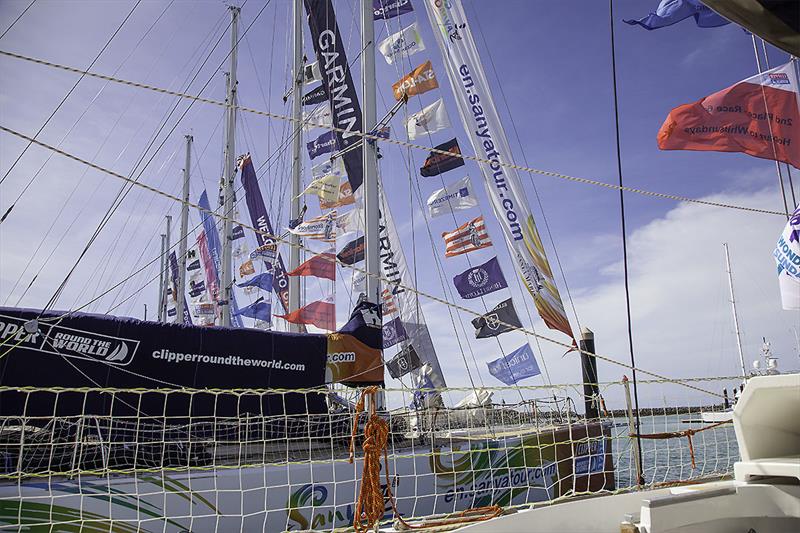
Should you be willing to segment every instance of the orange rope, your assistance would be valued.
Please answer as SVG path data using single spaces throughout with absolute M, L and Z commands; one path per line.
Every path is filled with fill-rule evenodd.
M 485 521 L 503 514 L 503 509 L 497 505 L 468 509 L 459 513 L 453 517 L 436 521 L 425 522 L 419 525 L 411 525 L 403 519 L 396 507 L 390 483 L 387 446 L 389 431 L 388 422 L 376 413 L 378 386 L 372 386 L 364 389 L 355 407 L 349 453 L 349 462 L 353 464 L 355 457 L 355 442 L 358 429 L 359 414 L 365 411 L 366 398 L 370 397 L 369 414 L 364 430 L 364 439 L 362 445 L 364 452 L 364 462 L 362 472 L 362 481 L 357 500 L 353 526 L 357 533 L 365 532 L 376 525 L 384 515 L 384 497 L 380 483 L 380 463 L 381 451 L 383 456 L 387 496 L 391 504 L 396 519 L 408 529 L 417 529 L 469 522 Z
M 694 434 L 707 430 L 712 429 L 725 424 L 731 423 L 731 421 L 723 421 L 697 429 L 688 429 L 680 431 L 667 432 L 647 434 L 629 434 L 629 437 L 633 438 L 648 439 L 667 439 L 672 438 L 687 437 L 691 459 L 692 469 L 696 468 L 696 464 L 692 437 Z

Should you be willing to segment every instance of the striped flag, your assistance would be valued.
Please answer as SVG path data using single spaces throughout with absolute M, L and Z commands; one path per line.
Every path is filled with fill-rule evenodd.
M 392 292 L 385 288 L 382 292 L 382 297 L 383 301 L 382 308 L 382 315 L 386 316 L 399 312 L 394 298 Z
M 293 228 L 289 228 L 289 231 L 295 235 L 311 239 L 316 239 L 328 242 L 335 242 L 335 231 L 337 214 L 335 210 L 326 214 L 320 215 L 307 221 L 300 223 Z
M 446 245 L 445 257 L 452 257 L 491 246 L 492 244 L 485 226 L 484 218 L 481 215 L 450 232 L 441 233 Z

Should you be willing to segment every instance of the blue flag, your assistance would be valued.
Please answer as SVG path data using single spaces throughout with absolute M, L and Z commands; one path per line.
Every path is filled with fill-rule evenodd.
M 514 351 L 494 361 L 487 363 L 490 374 L 507 385 L 511 385 L 515 384 L 520 380 L 538 375 L 541 373 L 530 346 L 526 344 Z
M 273 274 L 270 272 L 264 272 L 242 283 L 236 285 L 241 288 L 248 287 L 258 287 L 268 292 L 272 290 L 273 282 Z
M 411 0 L 373 0 L 374 20 L 387 20 L 403 14 L 408 13 L 413 11 L 413 7 L 411 4 Z
M 257 301 L 241 309 L 237 313 L 237 315 L 243 316 L 268 322 L 271 320 L 271 303 L 266 301 L 260 297 Z
M 307 143 L 307 148 L 310 158 L 313 159 L 323 154 L 333 152 L 338 150 L 338 145 L 335 131 L 329 131 L 322 134 L 314 140 Z
M 454 284 L 461 297 L 465 299 L 473 299 L 507 287 L 507 283 L 504 277 L 499 263 L 496 256 L 485 263 L 471 268 L 454 277 Z
M 703 28 L 723 26 L 731 22 L 701 3 L 701 0 L 662 0 L 654 13 L 638 20 L 623 20 L 626 24 L 643 26 L 647 31 L 672 25 L 693 16 L 698 26 Z

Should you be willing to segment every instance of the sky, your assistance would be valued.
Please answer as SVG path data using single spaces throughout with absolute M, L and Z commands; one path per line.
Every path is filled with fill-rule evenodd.
M 772 250 L 785 218 L 625 194 L 633 344 L 637 367 L 674 378 L 729 376 L 739 373 L 722 243 L 729 244 L 746 364 L 757 358 L 765 336 L 784 370 L 800 368 L 800 314 L 781 310 Z M 517 164 L 610 183 L 618 181 L 608 4 L 600 1 L 463 1 Z M 672 107 L 697 100 L 756 73 L 752 38 L 735 25 L 701 30 L 690 20 L 652 32 L 620 22 L 644 16 L 658 1 L 614 1 L 621 156 L 625 186 L 757 208 L 784 210 L 773 162 L 738 154 L 657 150 L 656 133 Z M 223 101 L 228 15 L 225 2 L 37 1 L 1 39 L 0 49 L 86 69 L 125 17 L 132 14 L 90 70 Z M 185 134 L 193 134 L 192 199 L 207 189 L 213 205 L 222 166 L 223 128 L 220 108 L 84 77 L 38 136 L 70 153 L 173 194 L 180 194 Z M 0 230 L 0 301 L 1 305 L 41 308 L 49 301 L 123 186 L 119 180 L 33 146 L 14 165 L 26 142 L 3 132 L 0 141 L 1 209 L 20 199 Z M 619 192 L 537 174 L 521 175 L 574 329 L 588 327 L 595 333 L 597 353 L 622 362 L 630 361 L 624 295 Z M 383 183 L 418 289 L 438 297 L 447 296 L 452 276 L 497 254 L 509 280 L 512 267 L 474 162 L 435 179 L 417 176 L 426 154 L 385 144 L 380 165 Z M 54 307 L 142 317 L 146 303 L 150 319 L 156 310 L 157 265 L 164 215 L 171 214 L 177 226 L 179 205 L 147 191 L 135 188 L 126 195 L 65 286 Z M 441 303 L 420 299 L 449 386 L 501 385 L 487 373 L 486 363 L 528 342 L 546 373 L 522 384 L 575 383 L 581 380 L 579 356 L 547 341 L 509 332 L 496 340 L 472 340 L 471 314 L 456 314 L 456 329 Z M 242 106 L 288 115 L 290 2 L 249 0 L 243 5 L 239 54 L 239 100 Z M 0 62 L 0 125 L 33 136 L 77 81 L 77 75 L 2 56 Z M 441 87 L 409 101 L 408 114 L 443 97 L 453 127 L 421 142 L 432 146 L 456 137 L 465 153 L 471 153 L 422 1 L 412 0 L 416 12 L 375 25 L 376 41 L 416 21 L 427 49 L 391 66 L 377 56 L 378 116 L 393 105 L 391 84 L 420 63 L 431 59 Z M 472 177 L 495 248 L 445 260 L 439 234 L 456 226 L 449 216 L 426 221 L 417 200 L 466 175 Z M 251 152 L 274 225 L 285 228 L 288 219 L 289 157 L 280 147 L 289 130 L 285 121 L 240 113 L 237 129 L 237 153 Z M 533 303 L 513 285 L 509 290 L 459 304 L 480 313 L 512 295 L 525 326 L 563 343 L 565 337 L 521 310 Z M 356 0 L 334 1 L 354 76 L 358 80 L 358 9 Z M 6 0 L 0 4 L 0 31 L 5 32 L 30 1 Z M 342 281 L 336 285 L 338 323 L 345 321 L 352 296 Z M 630 370 L 601 360 L 600 380 L 617 381 Z M 331 292 L 330 282 L 307 281 L 305 291 L 309 301 Z M 662 404 L 665 388 L 641 387 L 641 401 Z M 670 387 L 671 401 L 690 401 L 693 390 Z M 767 45 L 772 67 L 788 61 L 786 54 Z M 393 136 L 404 139 L 402 111 L 391 122 Z M 457 214 L 459 224 L 480 214 L 476 209 Z M 800 171 L 794 169 L 795 196 L 800 199 Z M 318 212 L 315 199 L 307 198 L 311 215 Z M 435 274 L 437 255 L 445 274 Z M 190 228 L 200 223 L 196 213 L 191 214 Z M 244 205 L 238 218 L 249 220 Z M 310 181 L 306 156 L 304 181 Z M 306 142 L 323 131 L 307 133 Z

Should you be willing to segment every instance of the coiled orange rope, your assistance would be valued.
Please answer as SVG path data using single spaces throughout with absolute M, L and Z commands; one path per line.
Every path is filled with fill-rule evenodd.
M 369 414 L 364 430 L 364 438 L 362 446 L 364 451 L 364 462 L 362 472 L 362 481 L 357 500 L 353 526 L 357 533 L 365 532 L 376 525 L 383 516 L 385 511 L 384 498 L 380 482 L 380 459 L 383 454 L 386 488 L 386 492 L 396 519 L 407 529 L 417 529 L 487 520 L 502 515 L 503 509 L 499 506 L 495 505 L 465 510 L 450 518 L 433 521 L 427 521 L 419 525 L 411 525 L 405 521 L 397 510 L 391 488 L 388 464 L 388 452 L 387 447 L 389 432 L 389 423 L 376 413 L 378 386 L 371 386 L 363 390 L 355 408 L 349 452 L 349 462 L 353 464 L 355 457 L 355 441 L 358 429 L 359 414 L 365 411 L 365 404 L 367 397 L 371 400 L 369 406 Z

